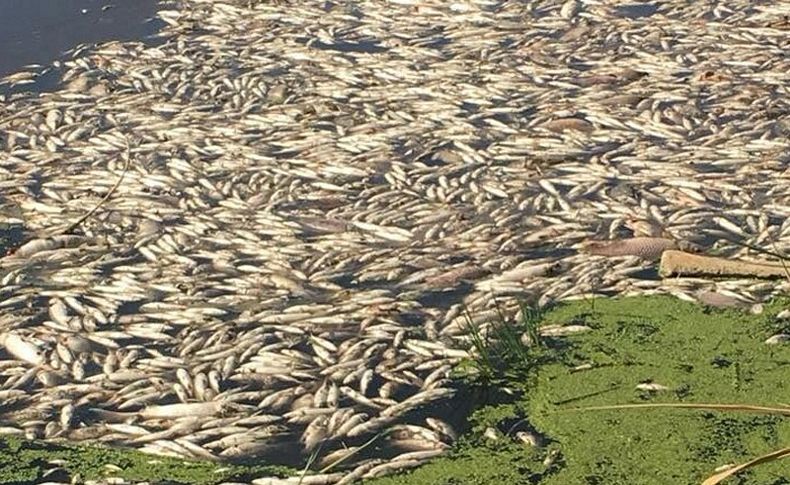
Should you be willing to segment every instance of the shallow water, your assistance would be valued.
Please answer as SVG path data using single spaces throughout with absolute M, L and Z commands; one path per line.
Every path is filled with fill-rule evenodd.
M 31 64 L 49 64 L 67 51 L 79 45 L 115 40 L 129 40 L 152 41 L 151 37 L 165 24 L 160 19 L 152 19 L 157 10 L 158 0 L 0 0 L 0 77 L 16 72 Z

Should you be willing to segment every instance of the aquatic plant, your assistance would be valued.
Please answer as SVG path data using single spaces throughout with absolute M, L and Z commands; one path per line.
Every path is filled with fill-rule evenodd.
M 784 405 L 774 407 L 757 404 L 692 403 L 645 403 L 641 404 L 624 404 L 604 406 L 592 406 L 568 409 L 568 411 L 581 411 L 631 409 L 650 409 L 663 408 L 709 410 L 728 412 L 762 413 L 783 416 L 790 416 L 790 406 Z M 790 457 L 790 447 L 784 447 L 742 463 L 721 470 L 707 478 L 701 485 L 716 485 L 741 472 L 758 465 L 788 457 Z M 750 249 L 761 254 L 777 257 L 781 263 L 787 278 L 790 282 L 790 272 L 786 263 L 790 260 L 787 255 L 777 250 L 774 243 L 772 251 L 745 243 L 730 241 L 738 245 Z
M 481 327 L 475 324 L 467 308 L 463 311 L 466 319 L 466 330 L 470 338 L 473 357 L 464 362 L 460 367 L 461 375 L 469 382 L 485 387 L 500 385 L 515 375 L 522 373 L 535 363 L 535 354 L 542 346 L 542 340 L 538 328 L 545 310 L 519 302 L 519 318 L 515 322 L 508 319 L 497 304 L 497 318 L 485 323 L 485 331 L 481 331 Z
M 752 405 L 734 404 L 684 403 L 647 403 L 643 404 L 627 404 L 604 406 L 594 406 L 568 409 L 564 411 L 581 411 L 639 409 L 673 408 L 680 409 L 712 410 L 726 412 L 734 412 L 762 413 L 783 416 L 790 416 L 790 406 L 769 407 L 756 404 Z M 743 463 L 727 467 L 704 480 L 701 485 L 718 485 L 726 479 L 752 467 L 768 462 L 790 457 L 790 447 L 785 447 L 760 456 Z

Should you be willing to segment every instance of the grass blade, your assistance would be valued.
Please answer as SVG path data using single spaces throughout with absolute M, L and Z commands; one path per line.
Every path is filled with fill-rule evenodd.
M 522 323 L 526 330 L 527 335 L 530 341 L 537 347 L 543 346 L 542 345 L 539 329 L 539 325 L 542 318 L 542 314 L 540 310 L 531 308 L 525 302 L 519 302 L 521 314 Z
M 317 458 L 323 446 L 324 442 L 322 439 L 317 448 L 312 452 L 307 461 L 299 477 L 297 485 L 302 485 L 304 479 L 313 463 Z
M 730 468 L 708 478 L 701 485 L 718 485 L 724 480 L 737 474 L 742 471 L 757 465 L 784 458 L 790 456 L 790 448 L 784 448 L 759 457 L 745 463 Z
M 751 412 L 790 416 L 790 407 L 782 405 L 784 407 L 771 407 L 755 405 L 731 404 L 656 403 L 652 404 L 632 404 L 571 408 L 560 410 L 560 412 L 571 411 L 604 410 L 660 408 L 695 409 L 707 410 Z M 742 471 L 758 465 L 790 456 L 790 448 L 784 448 L 759 457 L 728 469 L 707 478 L 701 485 L 717 485 L 726 479 L 733 476 Z
M 631 409 L 648 408 L 667 408 L 690 409 L 707 410 L 752 412 L 790 416 L 790 407 L 771 407 L 755 405 L 736 404 L 678 403 L 654 403 L 652 404 L 631 404 L 570 408 L 559 410 L 559 412 L 580 411 L 603 410 Z
M 494 371 L 494 364 L 491 356 L 489 352 L 489 346 L 481 334 L 479 328 L 475 325 L 468 309 L 464 306 L 464 315 L 467 322 L 467 331 L 472 340 L 472 347 L 478 352 L 478 357 L 473 360 L 478 367 L 478 370 L 482 372 L 487 378 L 493 377 Z
M 369 446 L 380 437 L 386 433 L 386 431 L 382 431 L 377 434 L 370 439 L 353 452 L 346 455 L 340 458 L 334 462 L 319 470 L 319 473 L 323 474 L 328 473 L 332 469 L 338 465 L 346 461 L 352 457 L 360 453 Z

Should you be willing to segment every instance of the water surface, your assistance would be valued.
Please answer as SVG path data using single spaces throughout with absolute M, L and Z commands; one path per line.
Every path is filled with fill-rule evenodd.
M 631 19 L 635 19 L 649 17 L 655 14 L 658 10 L 658 5 L 651 3 L 632 3 L 619 6 L 615 11 L 620 15 Z
M 137 40 L 147 42 L 155 42 L 152 37 L 164 24 L 161 20 L 153 18 L 158 8 L 158 0 L 0 0 L 0 77 L 22 70 L 26 65 L 33 64 L 47 65 L 80 44 L 89 44 L 115 40 Z

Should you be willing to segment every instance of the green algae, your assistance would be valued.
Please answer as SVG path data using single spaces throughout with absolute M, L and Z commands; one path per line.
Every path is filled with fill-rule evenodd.
M 669 297 L 640 297 L 580 302 L 559 306 L 544 316 L 544 323 L 583 324 L 594 330 L 548 343 L 550 355 L 539 353 L 540 365 L 521 370 L 519 378 L 509 374 L 507 387 L 519 390 L 518 396 L 503 403 L 484 403 L 471 415 L 472 431 L 451 455 L 404 474 L 365 482 L 377 485 L 519 483 L 550 485 L 632 485 L 699 484 L 723 464 L 738 463 L 790 445 L 790 419 L 772 415 L 680 409 L 572 410 L 568 408 L 635 403 L 735 403 L 771 405 L 790 402 L 790 345 L 767 346 L 764 339 L 784 329 L 770 317 L 787 306 L 787 300 L 772 302 L 761 316 L 730 310 L 712 310 Z M 734 484 L 775 485 L 790 484 L 790 462 L 781 460 L 752 469 L 727 482 Z M 544 449 L 535 449 L 513 440 L 513 429 L 526 422 L 549 441 Z M 504 437 L 494 443 L 482 437 L 483 429 L 494 427 Z M 636 389 L 639 383 L 659 384 L 669 389 L 654 391 Z M 551 454 L 550 467 L 543 463 Z
M 251 479 L 262 476 L 286 476 L 295 472 L 281 467 L 254 465 L 228 465 L 202 461 L 193 461 L 167 457 L 161 457 L 130 450 L 92 446 L 55 444 L 24 440 L 14 436 L 0 437 L 0 484 L 26 484 L 57 480 L 68 481 L 97 480 L 112 477 L 135 481 L 145 481 L 153 483 L 212 485 L 231 480 Z M 55 470 L 48 475 L 48 470 Z
M 499 445 L 485 445 L 473 442 L 462 443 L 448 456 L 437 459 L 409 473 L 364 481 L 365 484 L 388 485 L 414 484 L 419 485 L 527 485 L 537 483 L 547 467 L 541 464 L 541 453 L 516 443 L 503 443 Z

